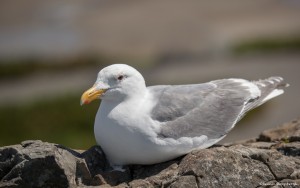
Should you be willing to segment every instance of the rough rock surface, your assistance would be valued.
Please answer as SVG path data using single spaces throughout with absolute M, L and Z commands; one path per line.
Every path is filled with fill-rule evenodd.
M 106 160 L 104 154 L 99 146 L 95 146 L 84 152 L 73 150 L 57 144 L 53 144 L 40 141 L 25 141 L 18 145 L 8 146 L 0 148 L 0 187 L 86 187 L 90 186 L 105 187 L 169 187 L 173 188 L 186 187 L 274 187 L 300 187 L 300 120 L 295 120 L 278 128 L 265 131 L 256 139 L 235 143 L 216 146 L 207 149 L 195 150 L 187 155 L 174 160 L 158 164 L 145 166 L 139 165 L 126 166 L 125 171 L 113 171 Z

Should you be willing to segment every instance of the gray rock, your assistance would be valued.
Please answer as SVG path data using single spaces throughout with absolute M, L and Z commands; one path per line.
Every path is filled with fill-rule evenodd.
M 197 182 L 196 177 L 192 175 L 187 175 L 189 176 L 182 176 L 177 179 L 177 181 L 176 181 L 170 185 L 170 188 L 193 188 L 197 187 Z
M 263 141 L 269 142 L 272 141 L 278 141 L 280 140 L 285 142 L 289 142 L 300 141 L 300 119 L 297 119 L 285 124 L 277 128 L 269 130 L 263 131 L 259 136 L 258 140 Z
M 113 171 L 106 159 L 104 154 L 99 146 L 95 146 L 84 152 L 72 150 L 61 145 L 44 142 L 38 140 L 34 141 L 27 141 L 23 142 L 19 145 L 7 146 L 0 148 L 0 188 L 5 187 L 109 187 L 115 186 L 120 188 L 131 187 L 135 188 L 146 187 L 169 187 L 173 188 L 182 187 L 300 187 L 300 148 L 299 135 L 300 125 L 299 120 L 295 120 L 280 127 L 273 130 L 265 131 L 256 139 L 219 146 L 215 146 L 207 149 L 196 150 L 185 156 L 173 160 L 158 164 L 145 166 L 139 165 L 133 165 L 125 167 L 125 172 Z
M 259 182 L 266 182 L 275 179 L 273 175 L 265 164 L 260 161 L 255 160 L 251 158 L 251 153 L 247 153 L 239 152 L 239 150 L 244 150 L 244 147 L 238 148 L 237 147 L 233 148 L 218 147 L 214 148 L 195 151 L 188 155 L 181 161 L 179 171 L 179 175 L 193 175 L 197 177 L 199 183 L 199 187 L 255 187 L 259 186 Z

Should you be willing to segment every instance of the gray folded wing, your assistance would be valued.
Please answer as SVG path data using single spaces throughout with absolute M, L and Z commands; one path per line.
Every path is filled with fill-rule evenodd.
M 226 134 L 234 125 L 243 113 L 243 110 L 248 101 L 256 99 L 251 99 L 251 94 L 248 87 L 228 79 L 227 79 L 201 84 L 169 86 L 154 86 L 148 88 L 156 100 L 156 104 L 152 110 L 151 115 L 153 119 L 159 121 L 161 124 L 161 130 L 159 134 L 160 137 L 170 137 L 176 139 L 182 137 L 197 137 L 205 134 L 210 139 L 219 138 Z

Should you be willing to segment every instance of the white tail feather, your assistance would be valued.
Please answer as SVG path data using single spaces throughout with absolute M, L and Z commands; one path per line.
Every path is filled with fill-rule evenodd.
M 274 90 L 263 99 L 262 102 L 263 103 L 271 99 L 284 93 L 284 90 L 280 89 L 276 89 Z

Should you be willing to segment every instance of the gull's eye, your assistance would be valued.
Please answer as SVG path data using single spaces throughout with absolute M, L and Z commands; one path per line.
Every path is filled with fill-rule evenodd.
M 116 78 L 120 81 L 124 79 L 124 76 L 122 75 L 120 75 Z

